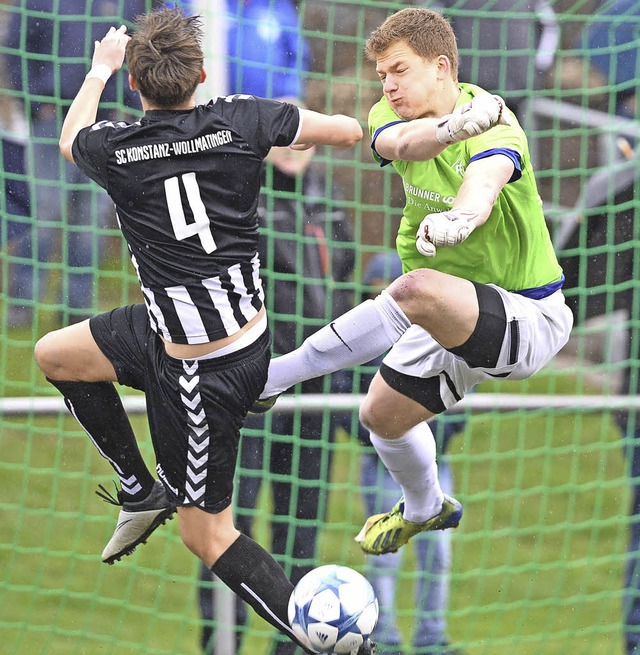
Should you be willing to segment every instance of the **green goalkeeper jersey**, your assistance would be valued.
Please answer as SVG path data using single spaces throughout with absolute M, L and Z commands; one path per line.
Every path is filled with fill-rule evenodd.
M 406 201 L 396 243 L 405 272 L 421 268 L 430 268 L 481 283 L 492 283 L 511 291 L 534 290 L 558 282 L 562 277 L 562 271 L 554 252 L 533 173 L 526 137 L 513 114 L 509 112 L 512 125 L 499 125 L 480 135 L 449 146 L 434 159 L 420 162 L 392 161 L 393 166 L 403 179 Z M 416 250 L 416 234 L 422 220 L 427 214 L 451 209 L 467 166 L 473 159 L 500 152 L 519 162 L 511 181 L 502 189 L 486 223 L 475 230 L 464 242 L 452 247 L 439 247 L 435 257 L 425 257 Z M 400 120 L 383 97 L 369 112 L 369 129 L 372 137 L 385 127 Z M 485 91 L 474 85 L 461 83 L 461 94 L 457 105 L 465 103 Z M 386 164 L 375 152 L 375 137 L 372 145 L 376 159 Z

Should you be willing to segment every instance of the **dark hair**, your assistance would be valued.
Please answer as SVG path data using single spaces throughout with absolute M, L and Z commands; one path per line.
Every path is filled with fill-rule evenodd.
M 178 9 L 163 8 L 136 18 L 136 29 L 127 45 L 126 52 L 127 66 L 141 95 L 155 106 L 168 108 L 183 104 L 194 94 L 199 83 L 204 59 L 202 48 L 203 30 L 200 16 L 185 15 Z
M 443 54 L 450 60 L 452 77 L 457 81 L 458 69 L 458 50 L 455 34 L 449 22 L 441 13 L 422 8 L 406 8 L 391 15 L 372 33 L 365 45 L 365 54 L 369 59 L 374 61 L 390 47 L 400 41 L 405 41 L 415 53 L 427 60 L 432 60 Z

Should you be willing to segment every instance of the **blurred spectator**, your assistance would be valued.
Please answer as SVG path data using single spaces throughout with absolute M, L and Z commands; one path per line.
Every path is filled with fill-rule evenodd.
M 350 275 L 354 263 L 351 249 L 331 248 L 333 242 L 351 242 L 349 219 L 345 213 L 327 208 L 325 179 L 316 168 L 309 166 L 314 150 L 301 151 L 273 148 L 268 159 L 271 163 L 265 172 L 265 186 L 270 192 L 262 196 L 260 212 L 261 229 L 259 249 L 274 353 L 283 354 L 296 347 L 332 314 L 335 294 L 331 292 L 332 280 L 343 281 Z M 271 551 L 283 566 L 294 584 L 315 565 L 317 526 L 325 517 L 319 495 L 330 469 L 326 438 L 330 426 L 321 414 L 303 414 L 297 417 L 275 413 L 268 419 L 253 414 L 247 417 L 240 448 L 236 526 L 245 534 L 251 535 L 257 500 L 265 470 L 269 470 L 274 508 L 270 525 L 272 540 Z M 289 0 L 227 0 L 228 93 L 240 93 L 284 99 L 301 105 L 305 95 L 304 76 L 309 66 L 309 49 L 302 36 L 296 6 Z M 212 624 L 215 619 L 215 605 L 211 587 L 212 573 L 203 566 L 199 591 L 200 612 L 205 621 L 201 637 L 203 653 L 215 653 L 216 636 Z M 246 606 L 238 599 L 235 612 L 236 644 L 239 649 L 247 615 Z M 277 638 L 270 651 L 275 655 L 291 655 L 297 650 L 294 643 Z M 302 384 L 302 393 L 317 393 L 323 390 L 322 379 Z M 267 432 L 277 437 L 265 440 Z M 298 316 L 305 317 L 302 329 Z M 300 480 L 313 482 L 299 485 Z
M 30 265 L 20 261 L 16 262 L 11 254 L 14 244 L 25 237 L 31 228 L 31 220 L 29 186 L 25 173 L 25 133 L 7 120 L 8 117 L 0 112 L 0 162 L 3 173 L 3 194 L 0 200 L 0 224 L 6 228 L 0 231 L 0 245 L 5 255 L 9 257 L 8 278 L 3 281 L 2 293 L 10 296 L 9 290 L 15 278 L 20 276 L 21 272 Z M 25 309 L 22 305 L 15 305 L 9 302 L 8 307 L 9 322 Z
M 272 164 L 266 170 L 266 186 L 271 192 L 262 196 L 260 211 L 261 234 L 259 250 L 275 354 L 283 354 L 296 347 L 334 312 L 340 313 L 347 308 L 337 306 L 333 282 L 345 281 L 352 273 L 353 257 L 352 238 L 348 215 L 327 205 L 325 178 L 315 167 L 309 165 L 313 150 L 299 151 L 274 148 L 269 157 Z M 324 504 L 321 499 L 330 470 L 330 452 L 327 439 L 331 436 L 329 419 L 321 414 L 310 413 L 297 415 L 275 412 L 267 418 L 261 415 L 249 415 L 245 422 L 241 445 L 239 476 L 236 496 L 237 508 L 236 526 L 244 533 L 251 535 L 259 491 L 268 470 L 274 508 L 270 528 L 272 540 L 271 551 L 284 567 L 293 584 L 316 565 L 316 547 L 318 527 L 324 519 Z M 200 585 L 200 607 L 203 619 L 214 620 L 214 604 L 210 585 Z M 214 653 L 215 634 L 210 624 L 205 624 L 202 635 L 203 653 Z M 247 611 L 241 600 L 236 607 L 237 643 L 239 648 Z M 278 640 L 270 652 L 278 655 L 293 654 L 297 648 L 291 641 Z M 316 379 L 301 385 L 301 393 L 322 393 L 323 379 Z M 200 578 L 206 582 L 211 580 L 211 572 L 203 567 Z
M 305 74 L 310 68 L 310 50 L 303 37 L 296 5 L 290 0 L 227 0 L 228 22 L 227 44 L 228 52 L 228 80 L 230 93 L 243 93 L 269 98 L 290 97 L 305 100 Z
M 485 89 L 502 95 L 521 123 L 524 124 L 527 101 L 533 90 L 540 87 L 544 76 L 553 64 L 560 37 L 560 28 L 552 5 L 546 0 L 496 0 L 487 5 L 487 0 L 436 0 L 435 6 L 441 6 L 448 17 L 456 34 L 460 56 L 458 77 L 461 81 L 472 82 Z M 433 3 L 428 3 L 429 8 L 435 8 Z
M 6 296 L 10 281 L 20 264 L 11 265 L 10 250 L 14 241 L 31 228 L 29 187 L 25 171 L 25 146 L 27 139 L 27 126 L 19 104 L 10 94 L 4 93 L 0 97 L 0 164 L 2 172 L 2 186 L 3 194 L 0 194 L 0 223 L 3 227 L 0 231 L 0 244 L 4 257 L 8 257 L 9 266 L 4 268 L 10 273 L 3 281 L 2 292 Z M 6 43 L 10 15 L 3 3 L 0 7 L 0 44 Z M 0 62 L 0 87 L 7 89 L 7 71 L 3 58 Z
M 9 326 L 27 325 L 32 321 L 33 303 L 46 300 L 49 264 L 59 240 L 62 260 L 62 283 L 58 299 L 66 310 L 64 318 L 72 322 L 86 317 L 91 311 L 95 297 L 94 273 L 98 265 L 99 245 L 96 228 L 106 226 L 112 211 L 107 197 L 75 166 L 64 161 L 56 144 L 64 115 L 87 73 L 86 62 L 93 52 L 94 42 L 100 39 L 111 25 L 130 21 L 145 9 L 145 0 L 129 0 L 117 3 L 112 0 L 66 0 L 62 3 L 54 0 L 25 0 L 13 14 L 8 28 L 6 61 L 10 86 L 22 101 L 30 127 L 28 170 L 35 183 L 35 206 L 32 212 L 38 224 L 22 234 L 15 245 L 15 255 L 25 260 L 37 259 L 38 266 L 24 265 L 16 268 L 8 294 L 24 303 L 12 305 L 9 315 Z M 126 74 L 118 73 L 107 84 L 103 101 L 113 103 L 113 109 L 99 118 L 115 118 L 116 102 L 138 108 L 138 97 L 129 89 Z
M 422 532 L 414 538 L 416 561 L 414 574 L 410 577 L 415 583 L 412 646 L 410 652 L 414 655 L 461 655 L 449 643 L 446 618 L 449 595 L 449 574 L 451 563 L 451 531 Z M 379 650 L 385 655 L 403 655 L 402 640 L 395 611 L 397 591 L 402 568 L 402 552 L 367 557 L 366 576 L 372 583 L 379 601 L 380 613 L 375 635 Z M 334 415 L 335 425 L 351 434 L 355 433 L 364 447 L 361 462 L 361 484 L 366 516 L 389 512 L 401 496 L 400 488 L 378 457 L 370 442 L 368 432 L 358 421 L 356 412 Z M 451 438 L 465 427 L 464 415 L 442 415 L 430 422 L 437 446 L 438 477 L 444 493 L 453 494 L 452 472 L 446 455 Z M 368 264 L 362 282 L 366 289 L 362 299 L 372 298 L 402 274 L 402 264 L 395 250 L 375 255 Z M 333 375 L 333 391 L 337 393 L 362 393 L 366 391 L 384 356 L 365 365 L 365 372 L 358 375 L 354 385 L 354 374 L 348 371 L 341 371 Z
M 602 170 L 594 174 L 585 186 L 579 219 L 565 245 L 566 249 L 583 249 L 588 254 L 565 257 L 562 263 L 567 279 L 567 300 L 575 314 L 576 322 L 620 310 L 625 313 L 627 329 L 623 335 L 617 334 L 614 342 L 623 349 L 621 356 L 625 363 L 622 372 L 620 393 L 637 395 L 640 357 L 639 308 L 638 285 L 629 283 L 640 279 L 640 268 L 637 258 L 638 230 L 640 226 L 640 209 L 637 200 L 640 195 L 640 161 L 636 140 L 625 134 L 621 120 L 618 131 L 612 131 L 612 148 L 603 162 Z M 584 53 L 586 61 L 601 77 L 603 87 L 609 85 L 612 90 L 611 109 L 622 118 L 638 120 L 638 95 L 640 58 L 640 4 L 635 0 L 616 0 L 603 3 L 586 27 L 577 45 Z M 626 655 L 640 655 L 640 417 L 637 411 L 618 412 L 617 421 L 622 433 L 624 453 L 632 483 L 628 549 L 625 567 L 623 605 L 623 627 Z
M 586 55 L 591 66 L 602 75 L 607 84 L 615 86 L 615 112 L 622 117 L 638 119 L 638 109 L 636 104 L 639 67 L 638 56 L 639 23 L 640 7 L 637 0 L 609 0 L 600 3 L 600 7 L 584 33 L 578 46 Z

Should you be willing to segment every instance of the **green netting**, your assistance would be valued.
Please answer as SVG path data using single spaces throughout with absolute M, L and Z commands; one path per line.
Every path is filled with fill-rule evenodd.
M 581 35 L 597 10 L 593 1 L 555 3 L 560 46 L 552 68 L 538 75 L 533 64 L 538 16 L 531 3 L 447 2 L 449 16 L 467 26 L 460 38 L 461 56 L 470 81 L 496 66 L 496 90 L 517 106 L 537 163 L 540 193 L 572 287 L 566 292 L 580 316 L 570 343 L 549 367 L 529 381 L 483 385 L 475 394 L 520 394 L 524 406 L 531 397 L 568 398 L 565 408 L 503 409 L 497 396 L 492 410 L 469 410 L 465 432 L 455 437 L 449 454 L 457 495 L 465 507 L 464 521 L 454 535 L 448 631 L 455 646 L 469 655 L 622 653 L 623 572 L 629 524 L 630 468 L 622 453 L 634 445 L 633 428 L 622 438 L 613 410 L 584 411 L 573 408 L 571 399 L 616 394 L 624 367 L 631 366 L 632 392 L 637 382 L 638 302 L 638 201 L 633 174 L 623 191 L 616 186 L 636 160 L 620 139 L 633 149 L 638 122 L 615 117 L 618 97 L 638 82 L 617 82 L 614 56 L 608 78 L 599 78 L 585 64 L 589 44 Z M 198 564 L 180 543 L 175 521 L 157 532 L 146 546 L 113 568 L 102 565 L 99 556 L 114 527 L 115 511 L 92 494 L 98 482 L 106 484 L 113 474 L 76 423 L 67 414 L 11 413 L 5 404 L 0 424 L 0 652 L 58 654 L 135 653 L 196 655 L 202 626 L 197 605 Z M 95 196 L 92 208 L 102 218 L 87 228 L 63 220 L 60 251 L 44 263 L 17 253 L 10 238 L 16 224 L 30 231 L 36 245 L 40 237 L 33 168 L 23 174 L 9 171 L 1 151 L 0 240 L 0 395 L 5 403 L 14 397 L 53 398 L 55 394 L 34 365 L 32 350 L 37 339 L 75 314 L 68 307 L 68 236 L 88 229 L 94 240 L 94 312 L 141 300 L 139 289 L 114 221 Z M 327 235 L 328 252 L 342 248 L 352 253 L 355 267 L 349 280 L 329 282 L 324 316 L 304 316 L 305 295 L 315 283 L 304 276 L 305 198 L 300 187 L 288 194 L 297 201 L 297 230 L 283 234 L 275 226 L 267 231 L 272 250 L 278 238 L 294 242 L 300 286 L 290 315 L 272 315 L 272 321 L 294 321 L 297 338 L 326 322 L 340 293 L 359 298 L 363 272 L 372 255 L 392 246 L 403 198 L 399 177 L 373 163 L 366 138 L 353 152 L 317 152 L 316 163 L 326 176 L 324 190 L 331 212 L 346 212 L 355 238 L 345 245 Z M 328 410 L 319 416 L 314 438 L 300 437 L 302 414 L 295 410 L 288 430 L 273 431 L 274 416 L 247 434 L 255 440 L 264 434 L 265 461 L 284 443 L 292 443 L 293 468 L 311 453 L 319 462 L 319 480 L 304 480 L 268 473 L 266 464 L 258 471 L 241 470 L 250 479 L 293 484 L 288 512 L 293 516 L 299 496 L 314 487 L 320 492 L 317 517 L 297 519 L 298 526 L 319 526 L 317 553 L 302 564 L 345 563 L 366 573 L 365 559 L 353 540 L 365 517 L 358 479 L 363 447 L 343 429 L 332 433 Z M 390 12 L 415 2 L 301 0 L 298 10 L 314 59 L 307 81 L 307 104 L 314 110 L 355 115 L 365 124 L 368 110 L 381 93 L 374 68 L 361 54 L 365 38 Z M 396 612 L 407 647 L 418 618 L 412 592 L 419 576 L 412 547 L 403 552 Z M 51 272 L 40 300 L 18 301 L 10 292 L 15 266 L 26 263 Z M 267 547 L 271 540 L 270 513 L 275 501 L 265 483 L 255 508 L 240 512 L 254 518 L 254 536 Z M 274 634 L 266 623 L 251 617 L 242 653 L 267 653 Z M 32 212 L 27 216 L 12 213 L 5 185 L 8 181 L 29 183 Z M 16 101 L 52 103 L 61 121 L 58 97 L 29 97 L 8 89 L 4 72 L 0 109 L 4 118 Z M 132 419 L 150 465 L 154 462 L 143 415 Z M 27 325 L 10 328 L 11 311 L 21 305 L 33 311 Z M 28 12 L 25 0 L 2 4 L 2 26 L 13 12 Z M 638 12 L 610 17 L 612 26 L 624 22 L 640 29 Z M 495 41 L 485 41 L 488 17 L 502 22 Z M 211 30 L 217 21 L 216 3 L 201 3 Z M 64 21 L 62 0 L 41 16 Z M 291 570 L 294 532 L 290 532 L 283 564 Z M 207 43 L 212 67 L 225 63 L 211 41 Z M 521 59 L 528 61 L 519 85 L 513 81 Z M 598 53 L 631 49 L 613 41 Z M 330 393 L 330 381 L 322 380 L 315 392 Z M 271 283 L 292 273 L 266 273 Z M 293 526 L 287 514 L 273 521 Z M 51 60 L 52 54 L 38 54 L 33 59 Z M 2 139 L 10 135 L 3 119 Z M 77 57 L 88 63 L 89 51 Z

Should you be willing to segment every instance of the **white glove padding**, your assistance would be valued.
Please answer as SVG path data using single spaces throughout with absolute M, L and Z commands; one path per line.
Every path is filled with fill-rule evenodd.
M 423 238 L 418 234 L 416 238 L 416 248 L 420 254 L 426 257 L 436 257 L 436 246 L 429 241 Z
M 436 255 L 436 247 L 447 247 L 459 244 L 469 236 L 475 227 L 470 221 L 477 217 L 477 212 L 466 209 L 452 209 L 446 212 L 429 214 L 422 220 L 416 236 L 416 247 L 421 254 L 432 257 Z
M 439 143 L 447 145 L 465 140 L 483 133 L 498 124 L 510 125 L 509 120 L 506 116 L 504 101 L 498 95 L 480 94 L 471 101 L 458 107 L 450 114 L 446 115 L 436 127 L 436 137 Z

